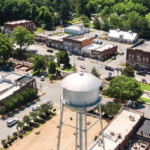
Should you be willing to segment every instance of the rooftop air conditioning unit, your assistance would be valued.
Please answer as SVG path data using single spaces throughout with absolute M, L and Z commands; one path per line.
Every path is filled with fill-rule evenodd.
M 115 133 L 111 131 L 110 134 L 111 135 L 113 136 L 114 134 Z

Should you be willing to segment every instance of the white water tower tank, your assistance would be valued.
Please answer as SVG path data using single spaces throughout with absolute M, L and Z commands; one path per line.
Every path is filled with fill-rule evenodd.
M 91 110 L 99 104 L 101 100 L 101 96 L 99 96 L 99 89 L 101 85 L 101 80 L 94 76 L 94 75 L 87 73 L 79 72 L 81 73 L 74 73 L 68 76 L 64 79 L 62 80 L 61 84 L 63 88 L 63 103 L 69 107 L 76 110 L 77 111 L 82 111 L 86 108 L 88 111 Z

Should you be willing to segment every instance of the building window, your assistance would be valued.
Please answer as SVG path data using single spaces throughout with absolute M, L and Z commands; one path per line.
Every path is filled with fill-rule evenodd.
M 141 62 L 141 55 L 139 54 L 137 54 L 136 58 L 137 56 L 137 62 Z
M 128 60 L 131 60 L 131 54 L 128 55 Z
M 147 56 L 146 61 L 147 64 L 149 62 L 149 58 Z
M 143 63 L 145 63 L 145 57 L 143 57 Z
M 132 60 L 134 60 L 134 55 L 132 55 Z

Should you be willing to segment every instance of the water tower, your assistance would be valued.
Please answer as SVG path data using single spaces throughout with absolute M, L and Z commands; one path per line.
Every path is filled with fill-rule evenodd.
M 75 136 L 75 150 L 86 150 L 88 149 L 87 144 L 87 131 L 93 126 L 99 121 L 100 121 L 101 129 L 102 140 L 101 141 L 103 145 L 103 149 L 105 150 L 104 138 L 103 133 L 103 128 L 101 112 L 101 108 L 100 103 L 102 99 L 102 98 L 99 94 L 99 89 L 101 85 L 101 80 L 91 74 L 87 73 L 79 72 L 81 73 L 74 73 L 70 75 L 63 79 L 61 83 L 63 90 L 61 98 L 61 106 L 60 117 L 59 132 L 58 137 L 57 150 L 60 150 L 60 145 L 61 133 L 62 125 L 65 124 L 63 119 L 63 115 L 64 107 L 65 106 L 76 112 L 76 125 L 75 127 L 70 125 L 68 125 L 76 130 Z M 87 117 L 88 111 L 93 110 L 98 104 L 99 106 L 99 114 L 100 114 L 97 121 L 91 125 L 91 127 L 87 128 Z M 79 137 L 78 139 L 78 135 L 79 133 Z

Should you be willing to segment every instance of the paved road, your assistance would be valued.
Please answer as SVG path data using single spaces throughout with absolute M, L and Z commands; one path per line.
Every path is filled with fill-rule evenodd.
M 10 119 L 15 117 L 19 119 L 19 120 L 23 120 L 21 119 L 26 115 L 28 115 L 31 111 L 33 106 L 36 105 L 41 105 L 44 100 L 50 100 L 55 101 L 53 102 L 57 105 L 59 105 L 60 101 L 60 99 L 61 87 L 59 83 L 57 83 L 53 84 L 49 83 L 49 79 L 45 79 L 45 81 L 40 81 L 40 78 L 36 78 L 38 88 L 44 93 L 45 93 L 45 94 L 34 102 L 33 102 L 25 107 L 24 109 L 21 109 L 13 114 L 12 114 L 7 118 L 3 119 L 5 120 L 0 120 L 0 140 L 5 139 L 3 138 L 7 138 L 8 135 L 12 135 L 12 133 L 16 131 L 16 125 L 10 128 L 9 129 L 6 125 L 6 122 Z M 1 74 L 5 74 L 4 72 Z M 42 84 L 42 89 L 41 87 Z

